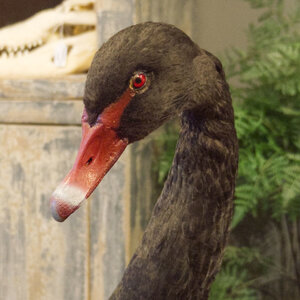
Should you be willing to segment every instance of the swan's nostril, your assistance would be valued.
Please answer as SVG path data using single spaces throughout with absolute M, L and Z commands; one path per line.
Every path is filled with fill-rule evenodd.
M 92 163 L 93 159 L 91 156 L 86 163 L 87 167 L 88 166 Z

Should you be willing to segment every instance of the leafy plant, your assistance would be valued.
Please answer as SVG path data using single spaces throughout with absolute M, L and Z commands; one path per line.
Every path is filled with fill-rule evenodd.
M 276 261 L 275 254 L 268 257 L 261 250 L 260 257 L 261 267 L 253 272 L 247 266 L 239 263 L 238 256 L 230 256 L 229 260 L 225 260 L 221 271 L 212 288 L 211 299 L 218 299 L 213 291 L 222 292 L 221 287 L 226 288 L 226 281 L 235 277 L 240 286 L 244 287 L 244 294 L 230 299 L 243 299 L 248 296 L 252 299 L 270 299 L 267 295 L 257 290 L 253 293 L 253 285 L 248 283 L 255 282 L 272 270 L 276 269 L 277 277 L 279 282 L 284 280 L 288 277 L 292 284 L 280 287 L 282 296 L 277 295 L 278 299 L 298 299 L 300 292 L 297 288 L 300 278 L 294 275 L 299 267 L 300 261 L 292 258 L 296 251 L 283 250 L 293 246 L 283 244 L 290 239 L 297 240 L 297 231 L 286 229 L 289 227 L 294 228 L 299 224 L 300 208 L 300 37 L 299 33 L 300 17 L 300 3 L 295 1 L 296 9 L 288 14 L 285 10 L 284 1 L 268 0 L 246 0 L 255 8 L 263 8 L 264 12 L 260 18 L 258 25 L 251 25 L 249 29 L 249 48 L 245 51 L 235 50 L 227 54 L 227 73 L 231 79 L 235 77 L 240 83 L 232 88 L 232 95 L 234 100 L 236 124 L 240 147 L 239 170 L 235 195 L 235 210 L 232 227 L 237 229 L 233 231 L 238 241 L 238 230 L 241 223 L 251 216 L 260 227 L 261 219 L 266 224 L 273 221 L 279 233 L 279 246 L 285 254 L 281 256 L 280 261 Z M 225 289 L 224 299 L 230 298 L 230 290 Z M 292 260 L 295 267 L 287 268 L 287 263 Z M 268 290 L 268 284 L 261 283 L 262 290 Z M 286 222 L 286 217 L 293 221 L 293 227 Z M 253 260 L 254 264 L 259 265 L 257 261 Z M 288 289 L 295 290 L 291 293 Z M 258 243 L 263 244 L 262 239 Z M 227 253 L 231 251 L 228 247 Z
M 253 282 L 250 278 L 248 268 L 249 265 L 255 263 L 258 268 L 264 264 L 261 256 L 258 250 L 250 248 L 245 247 L 241 247 L 229 246 L 226 250 L 223 262 L 223 266 L 215 282 L 212 286 L 210 294 L 210 299 L 217 300 L 257 300 L 257 293 L 253 286 Z
M 235 106 L 236 126 L 240 143 L 240 154 L 239 175 L 236 188 L 235 213 L 232 225 L 234 228 L 249 212 L 255 217 L 262 211 L 278 219 L 281 215 L 286 214 L 293 219 L 300 215 L 300 36 L 298 31 L 300 23 L 300 6 L 298 1 L 296 10 L 291 14 L 285 14 L 283 1 L 267 0 L 269 1 L 247 0 L 253 7 L 268 8 L 260 19 L 259 26 L 251 26 L 249 32 L 250 47 L 245 52 L 237 51 L 227 57 L 229 58 L 228 68 L 230 76 L 238 77 L 241 87 L 233 88 L 233 98 L 239 100 Z

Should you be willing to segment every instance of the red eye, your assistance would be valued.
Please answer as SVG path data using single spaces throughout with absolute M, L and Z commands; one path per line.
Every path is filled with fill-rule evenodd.
M 132 84 L 135 89 L 139 89 L 143 87 L 145 84 L 147 80 L 147 78 L 145 74 L 143 73 L 139 73 L 135 75 L 134 76 L 132 82 Z

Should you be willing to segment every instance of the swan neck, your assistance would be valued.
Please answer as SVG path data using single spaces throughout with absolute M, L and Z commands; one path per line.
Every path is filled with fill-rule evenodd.
M 187 111 L 182 114 L 182 126 L 172 166 L 162 192 L 156 204 L 140 245 L 133 256 L 121 282 L 110 299 L 114 300 L 145 299 L 199 299 L 204 300 L 208 299 L 210 286 L 220 268 L 225 246 L 227 242 L 232 212 L 232 203 L 237 165 L 237 141 L 233 123 L 229 120 L 204 120 L 198 112 Z

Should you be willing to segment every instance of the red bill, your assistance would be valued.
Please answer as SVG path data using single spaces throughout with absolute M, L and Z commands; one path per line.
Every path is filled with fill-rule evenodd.
M 86 111 L 83 112 L 82 121 L 82 138 L 79 151 L 74 166 L 54 192 L 50 200 L 52 213 L 55 220 L 62 222 L 71 214 L 78 209 L 83 201 L 88 198 L 106 174 L 115 163 L 123 152 L 128 144 L 128 139 L 118 137 L 116 130 L 119 126 L 121 117 L 124 110 L 134 95 L 132 91 L 128 89 L 117 101 L 106 108 L 99 116 L 95 125 L 90 126 L 87 121 L 87 115 Z

